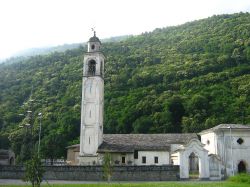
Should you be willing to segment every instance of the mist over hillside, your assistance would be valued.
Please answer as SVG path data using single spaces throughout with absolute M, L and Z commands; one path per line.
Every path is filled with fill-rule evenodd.
M 86 45 L 86 44 L 84 41 L 83 43 L 79 43 L 65 44 L 56 46 L 46 47 L 41 47 L 25 49 L 15 53 L 9 57 L 7 58 L 0 58 L 0 63 L 14 63 L 20 60 L 21 59 L 25 59 L 23 58 L 39 55 L 44 55 L 49 54 L 55 52 L 64 52 L 67 50 L 78 48 L 78 47 Z M 103 43 L 108 42 L 118 42 L 122 40 L 124 40 L 133 35 L 125 35 L 123 36 L 119 36 L 102 39 L 102 41 Z

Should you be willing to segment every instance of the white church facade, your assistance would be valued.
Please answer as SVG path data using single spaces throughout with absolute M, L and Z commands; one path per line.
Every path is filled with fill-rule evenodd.
M 113 165 L 132 165 L 136 166 L 145 165 L 180 165 L 180 178 L 184 179 L 188 179 L 193 172 L 198 174 L 198 178 L 203 179 L 212 179 L 219 180 L 226 176 L 230 176 L 240 172 L 250 172 L 250 126 L 231 124 L 222 124 L 210 129 L 202 131 L 198 135 L 193 133 L 177 134 L 103 134 L 104 92 L 104 63 L 105 57 L 101 51 L 101 43 L 94 32 L 94 36 L 89 39 L 88 44 L 88 52 L 85 53 L 83 62 L 84 66 L 83 71 L 82 90 L 80 144 L 74 145 L 67 147 L 67 161 L 69 165 L 102 165 L 104 153 L 110 153 Z

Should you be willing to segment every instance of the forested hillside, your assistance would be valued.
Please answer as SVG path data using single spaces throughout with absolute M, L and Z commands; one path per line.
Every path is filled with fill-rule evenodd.
M 237 123 L 250 124 L 250 13 L 240 13 L 238 14 L 214 16 L 209 18 L 188 23 L 179 26 L 156 29 L 152 32 L 142 34 L 138 36 L 132 36 L 125 40 L 115 42 L 103 43 L 103 51 L 106 55 L 105 70 L 105 112 L 104 133 L 147 133 L 198 132 L 204 129 L 212 127 L 221 123 Z M 47 55 L 30 57 L 11 64 L 0 64 L 0 129 L 1 147 L 8 146 L 7 136 L 11 139 L 13 148 L 18 155 L 21 150 L 24 131 L 17 126 L 23 122 L 23 116 L 19 115 L 27 110 L 26 102 L 30 99 L 31 90 L 34 101 L 33 107 L 34 111 L 35 135 L 37 135 L 39 120 L 37 116 L 39 112 L 43 112 L 42 125 L 42 152 L 45 157 L 60 157 L 65 155 L 65 147 L 79 141 L 82 66 L 84 47 L 65 51 L 67 52 L 57 52 Z

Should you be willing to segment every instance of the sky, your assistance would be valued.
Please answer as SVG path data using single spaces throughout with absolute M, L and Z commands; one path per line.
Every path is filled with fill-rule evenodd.
M 54 46 L 69 43 L 78 43 L 85 42 L 93 35 L 91 30 L 94 26 L 97 34 L 100 39 L 109 37 L 134 34 L 135 35 L 158 28 L 182 24 L 186 22 L 204 18 L 220 14 L 242 12 L 250 12 L 250 0 L 0 0 L 0 59 L 8 57 L 14 53 L 28 48 Z

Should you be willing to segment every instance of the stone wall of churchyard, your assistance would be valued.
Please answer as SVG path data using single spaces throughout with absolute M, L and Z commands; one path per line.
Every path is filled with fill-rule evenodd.
M 166 165 L 162 166 L 114 166 L 113 169 L 112 180 L 115 181 L 156 181 L 179 180 L 179 166 L 171 165 Z M 44 168 L 45 170 L 44 179 L 57 180 L 72 180 L 93 181 L 100 181 L 104 180 L 103 177 L 103 171 L 102 166 L 45 166 Z M 24 167 L 20 166 L 0 166 L 0 179 L 21 179 L 24 175 Z

